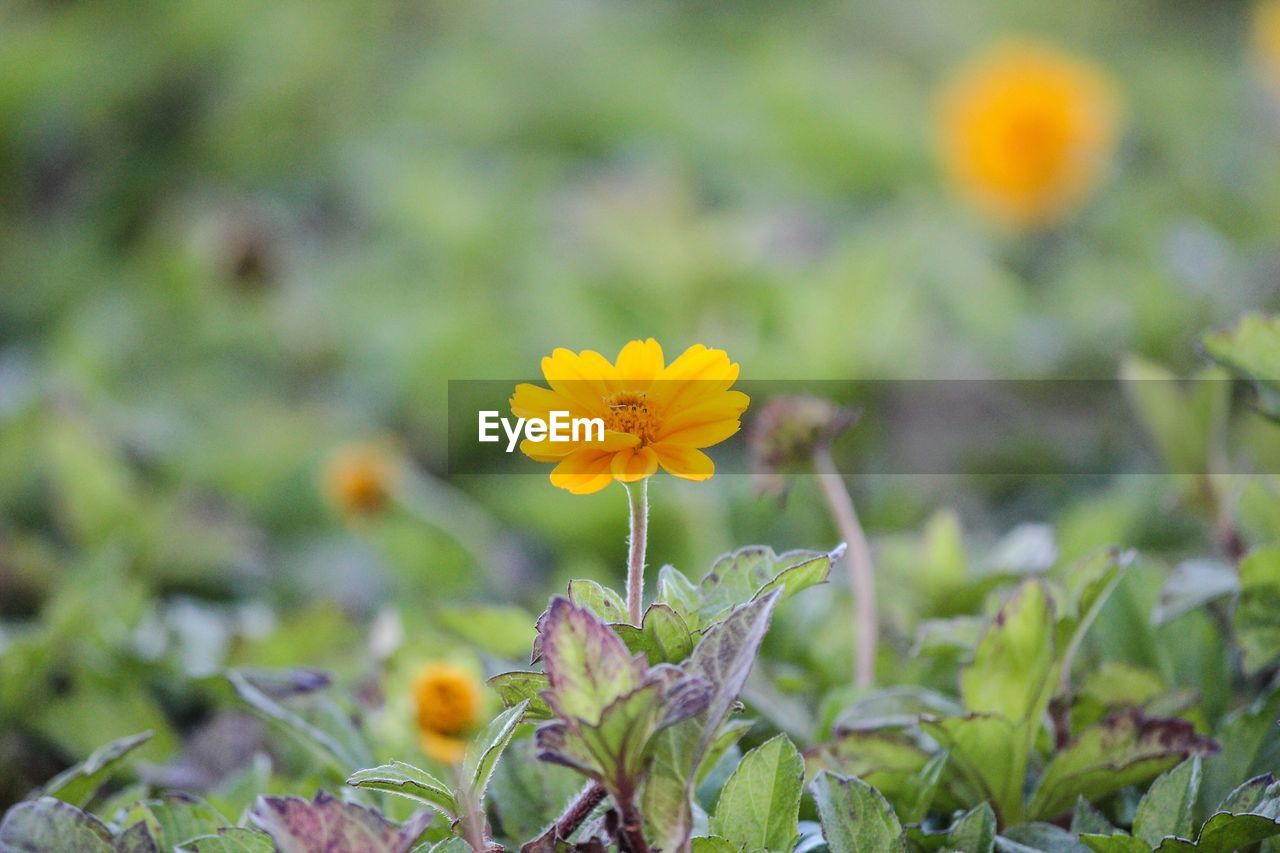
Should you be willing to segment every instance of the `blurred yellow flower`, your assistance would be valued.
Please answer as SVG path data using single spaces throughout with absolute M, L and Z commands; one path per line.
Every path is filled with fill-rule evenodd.
M 424 666 L 414 681 L 413 694 L 416 710 L 416 723 L 422 748 L 431 757 L 444 763 L 455 764 L 461 761 L 465 751 L 466 741 L 462 736 L 475 726 L 480 713 L 482 701 L 480 684 L 467 669 L 445 662 L 436 662 Z
M 699 482 L 714 475 L 714 462 L 701 450 L 727 439 L 740 429 L 740 417 L 750 403 L 746 394 L 730 389 L 740 371 L 724 351 L 695 344 L 668 365 L 657 340 L 631 341 L 621 349 L 614 364 L 595 351 L 574 352 L 561 348 L 542 360 L 542 370 L 550 389 L 528 384 L 518 385 L 509 403 L 516 417 L 549 419 L 551 412 L 568 412 L 572 418 L 602 418 L 604 425 L 603 441 L 521 441 L 520 450 L 535 460 L 557 463 L 549 478 L 553 484 L 578 495 L 596 492 L 615 480 L 626 483 L 639 481 L 655 473 L 659 466 L 674 476 Z
M 1044 226 L 1060 219 L 1087 199 L 1114 153 L 1119 119 L 1117 98 L 1109 80 L 1097 66 L 1033 42 L 1009 42 L 997 46 L 960 73 L 944 91 L 940 100 L 939 141 L 944 168 L 959 191 L 984 211 L 1005 223 L 1024 227 Z
M 367 443 L 351 443 L 340 447 L 332 453 L 326 463 L 323 480 L 326 496 L 332 504 L 345 514 L 353 516 L 369 515 L 383 510 L 389 501 L 397 480 L 397 469 L 394 461 L 385 449 L 376 445 Z
M 1280 95 L 1280 0 L 1261 0 L 1254 9 L 1252 28 L 1253 53 L 1263 82 L 1276 93 Z

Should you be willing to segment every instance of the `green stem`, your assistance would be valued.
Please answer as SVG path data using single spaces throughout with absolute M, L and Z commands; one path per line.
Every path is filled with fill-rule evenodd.
M 645 554 L 647 544 L 648 510 L 647 488 L 648 477 L 635 483 L 624 485 L 627 491 L 630 513 L 629 550 L 627 572 L 627 608 L 630 621 L 635 626 L 641 625 L 643 617 L 643 597 Z

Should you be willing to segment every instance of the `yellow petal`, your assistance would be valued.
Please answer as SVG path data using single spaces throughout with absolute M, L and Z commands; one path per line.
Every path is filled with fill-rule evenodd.
M 667 436 L 692 427 L 724 420 L 737 420 L 746 409 L 750 399 L 740 391 L 721 391 L 703 401 L 686 401 L 693 404 L 666 415 L 657 436 L 659 441 L 665 440 Z
M 574 418 L 588 415 L 574 400 L 553 390 L 526 383 L 517 385 L 509 401 L 512 414 L 518 417 L 529 418 L 534 417 L 548 419 L 550 411 L 568 411 Z
M 710 478 L 714 472 L 714 464 L 710 457 L 698 449 L 686 446 L 661 444 L 652 446 L 663 469 L 673 476 L 696 481 L 702 481 Z
M 682 405 L 688 400 L 711 395 L 728 389 L 738 377 L 741 366 L 730 361 L 724 350 L 706 348 L 702 345 L 695 345 L 687 350 L 666 368 L 659 382 L 654 383 L 651 393 L 659 404 L 670 410 Z
M 621 450 L 613 455 L 610 467 L 613 477 L 621 482 L 628 483 L 638 481 L 654 474 L 658 467 L 658 456 L 651 448 L 643 447 L 642 448 Z
M 740 428 L 740 423 L 736 416 L 731 419 L 727 419 L 694 426 L 663 437 L 661 443 L 667 445 L 680 445 L 699 448 L 709 447 L 725 440 L 738 432 Z
M 550 356 L 542 359 L 542 368 L 544 376 L 553 389 L 576 403 L 584 413 L 592 415 L 602 414 L 604 409 L 604 398 L 613 392 L 616 369 L 599 353 L 588 350 L 577 353 L 558 347 Z
M 575 451 L 564 458 L 551 473 L 550 480 L 552 484 L 576 494 L 588 494 L 601 490 L 613 480 L 610 465 L 615 452 L 603 451 L 590 447 L 586 447 Z
M 665 363 L 662 348 L 655 339 L 651 338 L 644 341 L 634 340 L 625 345 L 619 353 L 616 363 L 616 375 L 624 387 L 630 390 L 646 390 L 651 382 L 662 375 Z
M 432 758 L 442 763 L 452 765 L 460 763 L 464 757 L 466 742 L 461 739 L 430 731 L 421 731 L 420 736 L 420 744 L 424 752 Z

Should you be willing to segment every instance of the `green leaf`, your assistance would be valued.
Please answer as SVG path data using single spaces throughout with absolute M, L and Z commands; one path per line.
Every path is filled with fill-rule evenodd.
M 298 797 L 260 797 L 248 814 L 249 820 L 270 835 L 280 853 L 306 853 L 317 850 L 359 850 L 363 853 L 408 853 L 432 817 L 429 812 L 421 812 L 402 827 L 394 824 L 372 809 L 340 800 L 321 790 L 311 802 Z
M 968 788 L 967 802 L 990 801 L 1000 818 L 1007 822 L 1015 819 L 1021 810 L 1022 790 L 1026 774 L 1026 753 L 1020 751 L 1029 740 L 1027 733 L 1030 723 L 1013 724 L 1003 717 L 991 715 L 971 715 L 942 719 L 922 718 L 919 727 L 949 753 L 948 772 Z
M 1053 612 L 1051 603 L 1043 585 L 1037 581 L 1027 581 L 1020 585 L 1012 596 L 1000 609 L 981 640 L 972 663 L 963 670 L 960 677 L 960 692 L 967 712 L 998 715 L 1014 723 L 1038 718 L 1038 712 L 1046 705 L 1055 687 Z
M 136 804 L 128 811 L 122 823 L 129 826 L 138 821 L 144 821 L 161 849 L 168 850 L 181 845 L 196 837 L 215 833 L 218 829 L 231 823 L 228 819 L 202 800 L 188 795 L 173 794 L 162 800 L 149 800 Z
M 334 735 L 309 722 L 301 716 L 270 697 L 251 682 L 244 673 L 232 669 L 226 676 L 240 698 L 247 703 L 252 711 L 307 750 L 338 778 L 344 778 L 350 767 L 361 765 L 361 756 L 356 754 Z
M 1019 824 L 1008 828 L 997 840 L 995 849 L 1004 853 L 1026 853 L 1026 851 L 1043 851 L 1043 853 L 1086 853 L 1087 849 L 1074 835 L 1052 824 L 1033 822 Z
M 84 761 L 61 772 L 46 784 L 40 792 L 40 796 L 51 796 L 75 806 L 85 806 L 123 759 L 152 737 L 152 732 L 147 731 L 110 742 L 93 751 Z
M 1241 779 L 1250 779 L 1280 765 L 1280 738 L 1276 737 L 1276 722 L 1280 717 L 1280 688 L 1276 688 L 1259 697 L 1250 704 L 1229 714 L 1220 722 L 1215 737 L 1221 747 L 1220 752 L 1205 761 L 1201 801 L 1202 813 L 1212 813 Z
M 608 623 L 624 623 L 628 621 L 628 611 L 624 600 L 614 591 L 592 580 L 576 579 L 568 582 L 567 597 L 575 604 L 589 610 L 602 621 Z
M 642 629 L 629 625 L 614 625 L 614 630 L 621 636 L 631 652 L 645 654 L 650 664 L 669 663 L 679 663 L 686 659 L 692 651 L 694 644 L 692 634 L 682 618 L 669 606 L 656 602 L 645 611 Z
M 537 760 L 533 741 L 529 738 L 515 738 L 498 765 L 490 786 L 489 803 L 498 814 L 504 831 L 508 837 L 530 839 L 540 835 L 563 810 L 564 806 L 583 789 L 583 781 L 579 774 L 554 763 Z
M 392 761 L 391 763 L 359 771 L 351 775 L 347 780 L 348 785 L 396 794 L 425 804 L 439 811 L 452 821 L 461 816 L 461 811 L 454 795 L 444 783 L 425 771 L 404 762 Z
M 778 735 L 746 754 L 730 776 L 721 792 L 716 809 L 709 824 L 711 832 L 727 840 L 741 849 L 777 851 L 790 851 L 798 834 L 797 826 L 804 771 L 803 759 L 786 735 Z
M 1251 676 L 1280 658 L 1280 544 L 1255 549 L 1241 561 L 1238 568 L 1241 590 L 1233 619 L 1236 636 L 1243 653 L 1243 670 Z
M 146 822 L 141 820 L 132 824 L 118 834 L 115 840 L 115 853 L 159 853 L 160 849 Z
M 1065 593 L 1065 600 L 1059 602 L 1058 624 L 1055 629 L 1055 642 L 1058 662 L 1054 674 L 1060 672 L 1062 666 L 1070 666 L 1085 635 L 1121 579 L 1123 571 L 1131 565 L 1135 556 L 1135 552 L 1106 548 L 1092 553 L 1068 565 L 1059 574 Z M 1037 715 L 1042 713 L 1048 702 L 1046 697 L 1045 705 L 1035 710 Z
M 1198 754 L 1158 777 L 1138 805 L 1133 822 L 1133 834 L 1155 848 L 1165 836 L 1191 837 L 1193 828 L 1192 817 L 1201 782 L 1201 763 Z
M 510 708 L 525 702 L 524 719 L 529 720 L 551 719 L 554 715 L 550 707 L 540 694 L 549 686 L 546 674 L 541 672 L 511 671 L 492 676 L 487 682 L 497 693 L 504 706 Z
M 435 622 L 445 629 L 491 654 L 501 658 L 518 659 L 527 654 L 534 636 L 535 618 L 525 609 L 510 605 L 475 605 L 461 606 L 455 605 L 435 613 Z
M 590 611 L 562 597 L 554 597 L 541 626 L 542 647 L 549 686 L 546 697 L 553 710 L 563 718 L 577 718 L 589 724 L 597 723 L 606 707 L 639 688 L 647 669 L 643 661 L 634 658 L 618 635 Z
M 470 798 L 474 803 L 481 803 L 497 762 L 513 737 L 521 721 L 526 705 L 522 703 L 507 710 L 491 721 L 482 733 L 467 745 L 461 776 L 467 781 Z
M 830 553 L 810 551 L 790 551 L 779 555 L 767 546 L 748 546 L 718 558 L 697 587 L 700 597 L 697 628 L 706 628 L 734 607 L 759 598 L 775 590 L 782 590 L 781 598 L 786 599 L 809 587 L 826 581 L 833 562 L 844 553 L 843 545 Z
M 1150 853 L 1152 847 L 1142 840 L 1125 833 L 1115 832 L 1111 833 L 1091 833 L 1081 835 L 1080 841 L 1090 849 L 1099 853 Z
M 1030 813 L 1034 818 L 1052 819 L 1069 810 L 1079 794 L 1097 800 L 1131 784 L 1137 784 L 1162 772 L 1194 754 L 1203 754 L 1214 750 L 1213 742 L 1195 733 L 1191 724 L 1181 720 L 1146 718 L 1140 711 L 1131 711 L 1108 719 L 1086 730 L 1054 756 L 1046 768 L 1031 802 Z
M 74 851 L 86 853 L 112 853 L 114 845 L 111 833 L 101 821 L 73 806 L 53 797 L 42 797 L 36 800 L 19 803 L 9 809 L 0 825 L 0 851 Z
M 717 836 L 702 836 L 691 839 L 691 853 L 741 853 L 742 848 L 731 843 L 725 839 Z
M 262 832 L 240 827 L 227 827 L 218 830 L 216 834 L 200 836 L 192 839 L 183 846 L 182 850 L 192 853 L 274 853 L 275 848 L 270 836 Z
M 1243 315 L 1234 327 L 1214 332 L 1204 338 L 1203 343 L 1206 353 L 1216 361 L 1241 376 L 1254 382 L 1258 395 L 1258 406 L 1263 413 L 1273 418 L 1280 416 L 1280 382 L 1276 381 L 1280 374 L 1280 318 L 1254 313 Z
M 991 853 L 994 846 L 996 833 L 996 820 L 994 812 L 989 804 L 982 803 L 960 817 L 952 826 L 948 832 L 946 846 L 948 850 L 955 850 L 964 853 Z
M 707 630 L 684 665 L 684 671 L 711 684 L 712 693 L 706 708 L 693 719 L 671 726 L 656 738 L 652 768 L 642 792 L 642 812 L 650 817 L 649 834 L 654 845 L 667 850 L 677 850 L 686 843 L 691 833 L 693 820 L 691 801 L 699 771 L 720 734 L 721 726 L 736 701 L 755 661 L 780 593 L 773 593 L 736 609 L 724 620 Z
M 1121 366 L 1120 375 L 1125 393 L 1159 450 L 1167 472 L 1175 474 L 1195 474 L 1208 472 L 1224 430 L 1229 409 L 1231 386 L 1227 374 L 1217 367 L 1200 371 L 1184 384 L 1165 367 L 1131 356 Z
M 1202 827 L 1195 844 L 1177 839 L 1166 839 L 1158 849 L 1162 851 L 1171 851 L 1195 849 L 1205 851 L 1231 851 L 1245 849 L 1264 840 L 1280 835 L 1280 824 L 1274 816 L 1253 814 L 1235 814 L 1219 813 L 1210 817 Z
M 830 853 L 888 853 L 906 850 L 906 841 L 900 824 L 891 807 L 879 792 L 860 780 L 835 775 L 823 770 L 811 785 L 824 834 Z
M 928 808 L 946 760 L 946 752 L 932 756 L 917 734 L 906 725 L 893 727 L 840 729 L 829 743 L 808 752 L 811 767 L 828 769 L 840 775 L 857 777 L 876 788 L 900 808 L 902 819 L 908 822 L 920 820 Z
M 1082 796 L 1078 796 L 1073 810 L 1070 828 L 1072 832 L 1079 834 L 1109 835 L 1115 833 L 1116 829 L 1112 826 L 1105 816 L 1095 808 Z

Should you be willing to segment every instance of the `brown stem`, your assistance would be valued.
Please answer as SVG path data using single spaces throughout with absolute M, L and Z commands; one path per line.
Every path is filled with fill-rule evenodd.
M 522 853 L 540 853 L 554 850 L 557 842 L 567 840 L 590 815 L 603 800 L 606 795 L 605 789 L 600 784 L 592 782 L 570 802 L 562 814 L 548 831 L 538 838 L 525 844 L 521 849 Z
M 629 550 L 627 572 L 627 604 L 629 619 L 633 625 L 640 626 L 643 618 L 643 602 L 644 568 L 647 539 L 648 510 L 647 489 L 648 478 L 644 478 L 636 483 L 624 484 L 627 492 L 630 512 Z
M 827 448 L 821 447 L 814 451 L 813 461 L 817 478 L 831 515 L 842 538 L 847 542 L 848 550 L 845 559 L 855 600 L 855 613 L 857 630 L 855 636 L 855 682 L 859 688 L 868 688 L 873 684 L 878 632 L 878 622 L 875 598 L 873 567 L 869 545 L 849 493 L 845 487 Z
M 643 819 L 634 801 L 634 795 L 630 792 L 621 792 L 625 795 L 615 797 L 619 813 L 618 841 L 620 849 L 626 853 L 650 853 L 650 848 L 643 834 Z

